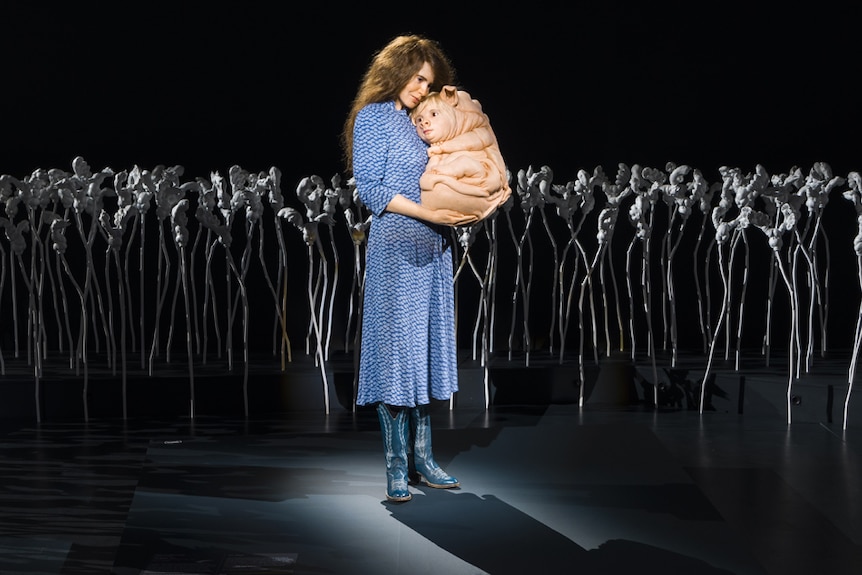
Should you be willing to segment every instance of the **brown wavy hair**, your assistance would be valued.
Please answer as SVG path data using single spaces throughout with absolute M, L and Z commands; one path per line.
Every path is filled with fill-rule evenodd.
M 430 87 L 431 90 L 438 90 L 444 85 L 455 83 L 455 70 L 438 42 L 416 34 L 397 36 L 373 55 L 370 65 L 364 74 L 343 127 L 341 139 L 347 175 L 352 174 L 353 132 L 356 116 L 361 109 L 368 104 L 395 100 L 401 91 L 427 61 L 434 72 L 434 80 Z

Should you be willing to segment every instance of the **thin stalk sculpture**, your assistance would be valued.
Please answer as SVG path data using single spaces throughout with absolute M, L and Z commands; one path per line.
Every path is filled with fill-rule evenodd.
M 579 306 L 580 312 L 583 316 L 583 299 L 588 286 L 590 286 L 589 297 L 592 322 L 592 336 L 594 361 L 598 364 L 598 353 L 600 346 L 594 299 L 592 293 L 593 276 L 598 268 L 603 317 L 605 357 L 610 357 L 612 350 L 611 346 L 610 321 L 608 311 L 611 307 L 608 300 L 608 289 L 605 274 L 606 266 L 613 268 L 611 253 L 612 241 L 623 200 L 633 192 L 630 186 L 631 170 L 625 163 L 620 163 L 613 184 L 604 174 L 601 168 L 594 170 L 593 183 L 600 185 L 606 199 L 605 207 L 599 213 L 596 232 L 597 248 L 593 259 L 586 268 L 585 277 L 581 283 Z M 615 275 L 611 275 L 613 281 L 611 288 L 615 294 L 617 323 L 621 321 L 622 315 L 620 309 Z M 624 349 L 623 330 L 619 328 L 619 350 Z M 586 337 L 581 328 L 581 361 L 583 361 L 583 348 Z
M 279 250 L 275 275 L 279 283 L 278 288 L 273 284 L 266 261 L 264 248 L 263 233 L 260 234 L 258 249 L 259 259 L 266 283 L 272 295 L 275 308 L 275 327 L 280 329 L 280 339 L 276 340 L 274 329 L 273 348 L 273 353 L 280 349 L 281 355 L 281 368 L 283 372 L 286 368 L 286 362 L 292 361 L 289 336 L 287 330 L 286 318 L 287 300 L 287 252 L 281 227 L 281 220 L 276 215 L 273 219 Z M 275 214 L 285 205 L 281 189 L 281 171 L 273 166 L 265 178 L 262 173 L 255 182 L 261 197 L 268 196 L 270 206 Z M 282 294 L 281 300 L 279 296 L 280 290 Z
M 709 385 L 712 367 L 718 340 L 725 323 L 729 321 L 730 316 L 731 288 L 730 273 L 731 263 L 725 264 L 725 251 L 734 251 L 733 244 L 740 230 L 748 226 L 752 208 L 742 202 L 735 201 L 734 182 L 738 180 L 738 171 L 723 167 L 720 171 L 724 179 L 718 205 L 713 208 L 710 217 L 715 233 L 715 250 L 718 255 L 718 265 L 723 289 L 721 308 L 710 345 L 707 362 L 700 388 L 699 412 L 704 413 L 706 388 Z M 761 226 L 768 225 L 769 217 L 765 214 L 755 214 L 757 224 Z M 739 208 L 734 217 L 728 217 L 735 208 Z
M 665 280 L 669 318 L 669 330 L 672 356 L 671 361 L 672 368 L 677 366 L 679 346 L 678 336 L 676 284 L 673 269 L 674 260 L 682 242 L 692 211 L 693 206 L 699 204 L 701 199 L 707 191 L 708 186 L 699 170 L 693 170 L 687 165 L 676 166 L 672 164 L 667 164 L 668 182 L 663 189 L 665 200 L 671 208 L 671 214 L 669 218 L 668 233 L 665 237 Z M 692 178 L 691 182 L 686 182 L 685 177 L 692 172 Z M 678 219 L 680 224 L 675 225 Z
M 124 300 L 122 304 L 125 308 L 127 317 L 133 308 L 133 304 L 129 263 L 134 242 L 140 222 L 140 215 L 136 206 L 134 189 L 129 184 L 129 171 L 123 170 L 114 175 L 114 190 L 117 196 L 117 206 L 123 228 L 123 235 L 128 234 L 130 240 L 124 243 L 125 251 L 120 259 L 123 263 L 122 269 L 118 271 L 118 281 L 123 283 Z M 131 340 L 128 347 L 133 353 L 137 348 L 136 333 L 135 329 L 128 329 L 128 336 Z M 126 362 L 123 360 L 124 367 Z
M 843 198 L 853 203 L 856 212 L 857 232 L 853 240 L 853 249 L 856 256 L 857 280 L 862 293 L 862 175 L 855 171 L 848 174 L 846 182 L 849 188 L 842 193 Z M 848 372 L 848 385 L 843 404 L 843 410 L 842 429 L 846 430 L 848 425 L 848 417 L 851 394 L 855 382 L 857 366 L 860 350 L 862 346 L 862 302 L 861 300 L 858 309 L 851 359 Z
M 367 244 L 367 234 L 371 224 L 372 216 L 356 191 L 355 182 L 352 178 L 348 181 L 348 188 L 341 196 L 342 207 L 352 244 L 354 268 L 348 302 L 348 313 L 345 330 L 345 353 L 349 351 L 349 343 L 353 341 L 353 364 L 354 372 L 352 391 L 352 411 L 356 410 L 356 398 L 358 391 L 358 385 L 361 339 L 361 331 L 364 303 L 365 273 L 365 248 Z
M 262 233 L 258 235 L 264 205 L 261 194 L 264 190 L 257 185 L 258 176 L 252 176 L 245 170 L 236 165 L 230 167 L 229 175 L 232 192 L 231 208 L 234 214 L 243 209 L 246 234 L 245 244 L 240 262 L 238 282 L 240 289 L 235 296 L 237 300 L 232 307 L 233 311 L 229 325 L 229 331 L 233 330 L 236 310 L 242 307 L 243 313 L 243 318 L 241 327 L 243 339 L 243 386 L 245 398 L 246 412 L 248 403 L 247 394 L 250 357 L 248 339 L 249 305 L 246 287 L 248 274 L 252 257 L 252 252 L 255 236 L 261 237 Z M 230 260 L 231 268 L 235 269 L 234 262 Z
M 58 259 L 62 265 L 68 279 L 78 295 L 81 312 L 79 323 L 79 330 L 78 345 L 75 351 L 76 365 L 79 360 L 83 370 L 82 377 L 82 400 L 85 420 L 89 417 L 88 400 L 89 370 L 87 356 L 87 332 L 88 320 L 87 301 L 84 291 L 78 282 L 65 255 L 68 247 L 68 243 L 64 231 L 70 224 L 69 220 L 65 218 L 55 217 L 49 224 L 53 248 L 57 255 Z
M 53 281 L 43 234 L 43 230 L 47 229 L 46 220 L 41 216 L 47 212 L 43 210 L 50 202 L 50 196 L 46 193 L 44 180 L 37 172 L 27 178 L 27 187 L 28 195 L 25 201 L 31 230 L 30 269 L 31 284 L 33 288 L 33 309 L 32 318 L 35 323 L 33 328 L 39 332 L 34 334 L 34 359 L 36 363 L 36 367 L 41 375 L 44 366 L 44 362 L 48 356 L 50 337 L 47 326 L 47 318 L 45 314 L 46 286 L 46 277 L 53 286 Z M 57 311 L 55 290 L 51 290 L 54 303 L 55 317 L 58 321 L 57 326 L 61 325 Z M 58 331 L 57 344 L 62 349 L 62 336 Z
M 628 271 L 631 264 L 631 253 L 635 243 L 641 243 L 641 298 L 647 330 L 647 355 L 650 359 L 653 376 L 653 406 L 658 408 L 658 378 L 656 360 L 656 349 L 652 317 L 653 317 L 650 270 L 651 266 L 650 241 L 653 231 L 653 215 L 661 180 L 660 173 L 650 168 L 642 168 L 638 165 L 634 165 L 631 171 L 630 188 L 634 194 L 634 201 L 629 210 L 629 220 L 635 228 L 635 233 L 628 248 L 626 265 Z M 632 334 L 632 358 L 635 357 L 634 335 L 635 331 L 634 318 L 634 308 L 632 304 L 630 316 L 630 327 Z M 629 283 L 629 293 L 630 301 L 634 301 L 633 290 Z M 627 278 L 633 277 L 629 270 Z
M 461 274 L 465 267 L 469 267 L 480 286 L 480 294 L 478 300 L 478 312 L 473 326 L 471 352 L 472 360 L 480 359 L 483 363 L 487 355 L 487 324 L 488 320 L 487 281 L 488 276 L 487 261 L 485 274 L 479 272 L 477 266 L 473 260 L 471 248 L 474 244 L 478 234 L 484 227 L 484 222 L 480 221 L 473 224 L 454 227 L 452 233 L 455 244 L 460 247 L 460 257 L 454 256 L 458 262 L 453 275 L 453 282 L 456 287 L 456 293 Z M 456 325 L 458 320 L 457 310 L 461 307 L 456 305 Z
M 12 312 L 13 344 L 13 357 L 18 359 L 20 350 L 19 343 L 19 318 L 17 288 L 15 269 L 14 250 L 10 249 L 8 256 L 9 258 L 7 263 L 4 252 L 4 261 L 3 263 L 4 275 L 8 265 L 10 280 Z M 7 202 L 6 213 L 11 216 L 10 219 L 2 218 L 0 221 L 6 231 L 7 238 L 10 242 L 10 248 L 12 243 L 10 233 L 14 233 L 14 224 L 12 224 L 17 206 L 17 200 L 11 203 Z M 14 209 L 9 209 L 14 206 Z
M 96 353 L 100 352 L 100 341 L 96 321 L 97 316 L 101 319 L 102 331 L 106 338 L 107 363 L 113 367 L 115 360 L 115 350 L 110 335 L 101 286 L 96 276 L 96 270 L 93 252 L 96 236 L 99 227 L 97 219 L 102 207 L 103 197 L 108 190 L 102 187 L 102 183 L 114 174 L 107 168 L 93 175 L 88 163 L 79 155 L 72 161 L 73 173 L 68 179 L 74 190 L 76 198 L 74 209 L 79 236 L 85 249 L 87 268 L 87 279 L 84 286 L 85 296 L 98 302 L 91 317 L 94 324 L 93 333 Z M 86 230 L 83 217 L 84 212 L 89 215 L 90 227 Z
M 9 218 L 0 218 L 0 224 L 4 228 L 6 237 L 10 244 L 9 263 L 11 278 L 13 313 L 14 320 L 15 356 L 18 357 L 19 344 L 18 339 L 18 320 L 16 278 L 16 266 L 26 249 L 27 243 L 23 235 L 30 230 L 30 220 L 26 217 L 16 224 L 14 220 L 20 211 L 26 212 L 26 198 L 29 194 L 27 184 L 9 176 L 4 176 L 2 182 L 2 193 L 5 199 L 5 210 Z M 31 353 L 31 329 L 32 317 L 30 308 L 32 295 L 28 287 L 28 300 L 26 332 L 27 336 L 27 365 L 32 364 Z M 25 274 L 22 279 L 28 283 L 28 279 Z M 37 399 L 38 397 L 38 382 L 37 384 Z
M 732 278 L 739 244 L 740 240 L 745 248 L 743 270 L 744 275 L 741 285 L 740 303 L 737 316 L 737 322 L 735 353 L 735 368 L 740 370 L 741 354 L 741 337 L 744 327 L 744 310 L 747 296 L 750 248 L 746 236 L 747 220 L 745 214 L 749 213 L 758 198 L 764 195 L 769 184 L 770 179 L 764 167 L 758 163 L 753 174 L 743 174 L 740 169 L 723 167 L 719 170 L 724 183 L 722 191 L 722 197 L 730 206 L 731 202 L 743 217 L 741 222 L 746 224 L 735 229 L 731 243 L 730 260 L 728 267 L 728 282 L 733 285 Z M 731 349 L 731 341 L 730 316 L 727 321 L 725 356 L 728 359 Z M 729 305 L 725 312 L 729 314 L 733 312 Z
M 24 264 L 24 254 L 27 245 L 25 234 L 30 233 L 30 225 L 29 220 L 23 219 L 16 225 L 4 222 L 7 236 L 10 242 L 13 261 L 19 269 L 21 278 L 25 285 L 28 294 L 27 317 L 28 328 L 27 332 L 28 362 L 33 369 L 37 421 L 41 423 L 41 364 L 38 351 L 41 339 L 40 318 L 38 318 L 34 280 Z M 31 345 L 35 350 L 35 358 L 30 357 Z
M 139 224 L 138 269 L 138 276 L 139 286 L 146 286 L 146 245 L 147 215 L 153 203 L 154 192 L 144 185 L 143 171 L 136 165 L 128 174 L 127 185 L 131 190 L 137 215 L 136 220 Z M 140 363 L 141 370 L 145 369 L 147 364 L 146 349 L 146 337 L 145 320 L 146 316 L 145 289 L 139 289 L 138 310 L 138 319 Z
M 792 421 L 792 390 L 793 384 L 799 375 L 794 354 L 797 350 L 798 333 L 799 329 L 798 302 L 795 286 L 781 253 L 783 245 L 782 234 L 795 231 L 799 220 L 799 211 L 790 203 L 778 203 L 778 213 L 781 220 L 774 226 L 771 218 L 766 213 L 750 211 L 747 215 L 748 221 L 763 231 L 773 252 L 780 272 L 788 292 L 790 308 L 790 335 L 788 343 L 788 379 L 785 396 L 786 422 L 788 426 Z M 702 410 L 704 389 L 701 389 L 701 408 Z M 786 257 L 790 258 L 790 249 Z
M 124 267 L 121 261 L 121 251 L 123 244 L 123 236 L 126 225 L 133 216 L 135 208 L 133 204 L 126 204 L 115 213 L 113 220 L 105 210 L 100 213 L 99 221 L 103 229 L 108 236 L 108 251 L 106 259 L 106 280 L 109 280 L 108 262 L 113 261 L 116 273 L 119 305 L 120 325 L 120 362 L 122 394 L 122 406 L 123 420 L 127 419 L 127 350 L 126 335 L 127 331 L 126 322 L 127 315 L 126 310 L 126 299 L 125 284 L 123 280 L 123 271 Z M 114 310 L 109 290 L 109 309 Z
M 201 333 L 198 337 L 201 341 L 201 356 L 202 364 L 206 365 L 209 347 L 208 310 L 211 306 L 215 333 L 217 340 L 217 356 L 220 357 L 223 348 L 218 320 L 218 308 L 216 300 L 215 285 L 212 269 L 214 254 L 218 245 L 224 245 L 225 240 L 229 243 L 230 230 L 216 216 L 219 199 L 218 194 L 220 190 L 214 182 L 220 182 L 220 176 L 215 173 L 211 175 L 213 181 L 207 180 L 201 180 L 201 187 L 195 212 L 195 217 L 199 224 L 199 230 L 205 230 L 204 251 L 204 298 L 201 309 Z
M 193 333 L 192 310 L 190 297 L 189 276 L 187 257 L 187 249 L 189 238 L 187 211 L 189 207 L 189 199 L 183 198 L 177 202 L 171 211 L 172 236 L 176 246 L 179 257 L 180 280 L 182 284 L 186 317 L 186 345 L 189 380 L 190 402 L 189 412 L 191 420 L 195 418 L 195 390 Z M 249 411 L 246 406 L 246 417 Z
M 328 262 L 320 236 L 320 224 L 333 225 L 334 221 L 330 212 L 324 206 L 326 188 L 321 177 L 314 175 L 301 179 L 296 189 L 296 195 L 305 207 L 305 218 L 292 208 L 284 208 L 285 217 L 302 233 L 308 249 L 308 283 L 307 288 L 310 316 L 306 340 L 306 353 L 310 355 L 311 339 L 316 338 L 324 338 L 317 342 L 317 346 L 324 350 L 325 338 L 322 326 L 328 289 Z M 320 360 L 328 359 L 325 350 Z
M 4 293 L 5 289 L 7 270 L 6 263 L 6 250 L 0 243 L 0 298 L 2 298 L 2 294 Z M 0 375 L 6 376 L 6 369 L 5 358 L 2 349 L 2 345 L 0 345 Z M 6 218 L 0 218 L 0 224 L 4 219 Z M 0 309 L 2 309 L 1 305 Z
M 284 207 L 279 211 L 278 216 L 284 218 L 300 231 L 306 244 L 308 261 L 308 284 L 307 289 L 310 330 L 306 343 L 306 353 L 310 352 L 309 345 L 312 334 L 315 341 L 315 362 L 320 369 L 323 388 L 325 411 L 328 415 L 330 407 L 328 380 L 325 367 L 326 360 L 323 348 L 323 340 L 317 308 L 317 296 L 322 273 L 325 277 L 326 260 L 318 233 L 319 222 L 331 216 L 321 210 L 323 188 L 322 179 L 317 176 L 311 176 L 301 180 L 297 187 L 297 195 L 306 207 L 306 218 L 294 208 Z M 316 270 L 317 282 L 311 282 Z M 315 250 L 318 255 L 315 259 Z
M 718 255 L 718 266 L 723 288 L 723 295 L 721 301 L 721 308 L 711 340 L 705 369 L 700 388 L 700 398 L 698 406 L 699 411 L 702 415 L 705 405 L 705 389 L 709 382 L 717 344 L 721 331 L 728 316 L 727 311 L 730 298 L 730 290 L 727 271 L 725 267 L 725 253 L 731 236 L 737 224 L 736 220 L 728 221 L 721 221 L 721 216 L 724 212 L 724 206 L 718 206 L 714 209 L 711 217 L 716 231 L 716 237 L 715 250 Z
M 716 182 L 708 186 L 697 205 L 701 212 L 701 225 L 692 252 L 692 269 L 697 301 L 697 312 L 698 322 L 703 341 L 703 352 L 707 353 L 711 332 L 711 316 L 708 299 L 704 301 L 700 270 L 703 269 L 704 282 L 708 290 L 710 273 L 710 259 L 714 238 L 710 239 L 705 250 L 707 256 L 703 257 L 701 248 L 710 221 L 709 212 L 715 192 L 721 189 L 721 182 Z
M 326 340 L 324 346 L 324 357 L 328 360 L 331 347 L 331 341 L 333 330 L 333 319 L 339 282 L 340 266 L 340 259 L 337 246 L 335 242 L 335 217 L 336 209 L 340 204 L 340 197 L 342 190 L 338 184 L 339 179 L 335 177 L 331 182 L 333 187 L 324 189 L 324 197 L 322 208 L 327 217 L 322 219 L 327 225 L 330 251 L 332 258 L 332 267 L 333 275 L 328 300 L 326 315 Z M 323 308 L 321 314 L 321 322 L 323 318 Z M 322 298 L 321 303 L 325 303 Z
M 523 332 L 522 343 L 525 356 L 525 365 L 529 366 L 530 354 L 532 343 L 530 335 L 529 322 L 530 301 L 533 269 L 533 251 L 530 230 L 535 210 L 543 207 L 545 194 L 542 189 L 550 187 L 549 168 L 544 165 L 537 173 L 531 168 L 518 171 L 516 191 L 525 220 L 524 228 L 520 238 L 516 238 L 512 224 L 509 219 L 510 229 L 517 253 L 517 266 L 515 283 L 512 299 L 512 320 L 509 339 L 509 359 L 511 359 L 514 347 L 515 325 L 519 296 L 521 301 Z M 502 205 L 508 215 L 515 193 Z M 528 270 L 524 272 L 525 245 L 529 258 Z
M 802 174 L 800 168 L 794 168 L 790 173 L 774 175 L 771 179 L 771 183 L 768 192 L 764 194 L 765 201 L 764 206 L 766 212 L 774 223 L 772 227 L 777 227 L 780 216 L 779 212 L 781 204 L 789 202 L 793 198 L 798 196 L 798 191 L 801 186 Z M 780 275 L 778 268 L 778 262 L 773 254 L 772 263 L 769 270 L 767 300 L 766 304 L 765 331 L 763 339 L 763 353 L 768 367 L 770 365 L 772 346 L 772 328 L 773 324 L 774 296 Z
M 485 226 L 489 246 L 488 267 L 490 275 L 488 279 L 489 293 L 489 312 L 490 316 L 489 323 L 488 348 L 489 361 L 496 349 L 495 344 L 496 319 L 497 315 L 497 292 L 496 288 L 498 275 L 499 250 L 498 213 L 496 212 L 488 217 Z
M 187 227 L 187 218 L 188 202 L 182 204 L 190 191 L 200 192 L 201 185 L 197 182 L 191 182 L 180 184 L 179 177 L 182 173 L 182 167 L 176 166 L 176 177 L 170 179 L 170 183 L 162 188 L 171 195 L 166 204 L 170 206 L 169 218 L 165 221 L 170 227 L 170 231 L 177 260 L 177 274 L 173 284 L 173 293 L 166 345 L 166 361 L 170 363 L 177 315 L 177 308 L 181 294 L 185 302 L 185 324 L 187 332 L 187 336 L 191 337 L 192 348 L 186 350 L 187 361 L 193 361 L 194 331 L 192 312 L 188 307 L 191 299 L 190 289 L 188 254 L 189 233 Z M 177 228 L 182 227 L 182 232 Z
M 169 183 L 162 178 L 164 171 L 163 166 L 158 166 L 151 172 L 145 170 L 142 174 L 142 180 L 147 189 L 152 193 L 156 204 L 156 215 L 159 233 L 158 250 L 156 296 L 157 300 L 153 326 L 153 334 L 150 348 L 148 372 L 150 376 L 154 375 L 154 360 L 158 353 L 162 312 L 165 300 L 169 289 L 171 264 L 167 249 L 166 228 L 172 208 L 180 199 L 174 192 Z
M 345 336 L 345 353 L 349 351 L 350 342 L 354 342 L 354 352 L 358 351 L 364 289 L 364 251 L 367 244 L 367 233 L 371 223 L 371 214 L 364 205 L 355 190 L 355 185 L 352 179 L 348 184 L 348 191 L 340 196 L 346 224 L 352 242 L 354 267 L 349 295 Z M 358 365 L 358 353 L 355 357 Z
M 491 276 L 490 268 L 487 261 L 484 273 L 480 273 L 471 256 L 471 249 L 479 232 L 484 226 L 484 222 L 480 221 L 474 224 L 454 228 L 453 232 L 461 249 L 460 261 L 454 273 L 453 282 L 457 283 L 464 268 L 467 264 L 480 285 L 479 308 L 473 334 L 473 359 L 477 359 L 477 338 L 481 341 L 481 349 L 480 364 L 483 368 L 483 380 L 484 402 L 485 410 L 490 406 L 489 350 L 489 307 L 488 289 Z
M 807 221 L 806 230 L 811 229 L 807 235 L 808 241 L 800 244 L 804 248 L 809 267 L 810 284 L 808 326 L 808 344 L 805 364 L 806 371 L 810 371 L 813 363 L 815 332 L 814 324 L 816 308 L 820 327 L 821 355 L 825 354 L 827 348 L 828 288 L 829 271 L 828 260 L 824 270 L 821 274 L 817 245 L 821 241 L 828 259 L 829 249 L 828 237 L 822 224 L 824 211 L 832 191 L 846 182 L 844 178 L 834 175 L 830 165 L 824 162 L 817 162 L 810 171 L 804 185 L 800 190 L 800 194 L 804 194 L 806 207 L 809 214 Z
M 550 309 L 550 321 L 548 337 L 548 352 L 553 356 L 555 352 L 554 348 L 557 312 L 557 302 L 559 295 L 558 290 L 559 256 L 559 249 L 548 220 L 548 216 L 543 206 L 553 203 L 552 187 L 553 173 L 549 167 L 546 174 L 548 184 L 540 186 L 540 192 L 542 195 L 542 201 L 539 207 L 539 214 L 541 215 L 542 223 L 550 244 L 553 259 L 551 288 Z
M 595 206 L 595 200 L 589 176 L 584 170 L 578 170 L 577 179 L 564 185 L 554 185 L 553 201 L 557 214 L 565 220 L 569 234 L 561 254 L 557 276 L 559 284 L 559 294 L 558 325 L 560 341 L 559 363 L 563 364 L 571 313 L 573 306 L 573 294 L 578 282 L 580 248 L 577 239 L 587 216 Z M 566 269 L 569 258 L 569 253 L 574 247 L 574 254 L 571 258 L 572 262 L 572 270 L 569 274 Z M 581 215 L 576 224 L 574 218 L 576 211 Z
M 195 215 L 198 222 L 208 230 L 217 239 L 207 248 L 207 271 L 210 267 L 210 261 L 213 257 L 217 247 L 220 246 L 224 249 L 227 266 L 227 273 L 236 280 L 242 297 L 243 319 L 243 343 L 246 356 L 245 361 L 246 369 L 243 380 L 244 412 L 248 415 L 249 402 L 248 397 L 248 374 L 247 370 L 248 362 L 248 294 L 245 282 L 242 275 L 236 265 L 231 249 L 233 238 L 231 232 L 229 221 L 223 221 L 216 216 L 215 212 L 204 209 L 199 205 Z M 217 307 L 213 296 L 213 316 L 216 317 Z M 214 181 L 218 179 L 218 175 L 213 173 Z M 232 368 L 232 362 L 228 366 Z M 223 215 L 226 210 L 222 209 Z

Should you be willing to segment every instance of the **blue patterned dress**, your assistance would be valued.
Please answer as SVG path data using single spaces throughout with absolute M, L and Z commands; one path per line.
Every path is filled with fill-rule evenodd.
M 413 407 L 430 403 L 430 399 L 448 399 L 458 388 L 454 311 L 453 267 L 449 229 L 383 210 L 397 193 L 418 203 L 420 199 L 419 180 L 427 162 L 427 146 L 419 138 L 406 110 L 398 110 L 391 102 L 369 104 L 357 114 L 354 130 L 353 165 L 358 195 L 372 213 L 373 219 L 368 234 L 357 404 L 364 405 L 382 402 L 393 405 Z

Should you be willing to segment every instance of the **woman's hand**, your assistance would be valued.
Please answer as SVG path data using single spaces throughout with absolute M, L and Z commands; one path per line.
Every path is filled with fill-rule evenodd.
M 400 214 L 433 223 L 443 225 L 453 226 L 470 224 L 478 220 L 477 216 L 465 214 L 451 209 L 432 209 L 408 199 L 400 194 L 396 194 L 386 207 L 387 211 Z
M 434 223 L 452 226 L 465 225 L 473 223 L 479 219 L 475 216 L 466 214 L 449 209 L 429 209 L 428 212 L 432 215 L 426 220 Z

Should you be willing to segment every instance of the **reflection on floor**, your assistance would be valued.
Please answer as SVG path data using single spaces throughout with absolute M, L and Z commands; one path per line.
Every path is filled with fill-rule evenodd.
M 840 365 L 795 389 L 794 422 L 788 426 L 783 408 L 786 389 L 779 369 L 751 370 L 745 378 L 724 371 L 713 382 L 709 410 L 686 409 L 686 384 L 698 381 L 678 371 L 680 385 L 660 385 L 663 396 L 658 409 L 649 403 L 651 366 L 638 366 L 616 390 L 609 390 L 617 366 L 606 364 L 580 407 L 579 388 L 567 388 L 568 374 L 548 366 L 493 371 L 492 402 L 485 410 L 482 375 L 465 369 L 462 402 L 434 404 L 434 452 L 439 463 L 462 482 L 459 490 L 437 490 L 414 485 L 412 501 L 396 505 L 385 501 L 382 447 L 374 411 L 345 409 L 334 396 L 330 414 L 312 408 L 264 414 L 132 417 L 56 418 L 44 422 L 7 418 L 2 439 L 2 487 L 0 491 L 0 573 L 113 573 L 123 575 L 183 573 L 401 574 L 552 573 L 858 575 L 862 568 L 862 418 L 855 409 L 845 430 L 841 418 Z

